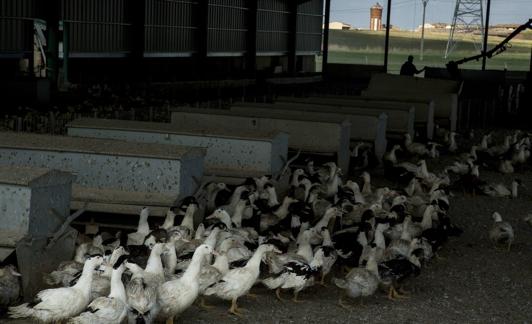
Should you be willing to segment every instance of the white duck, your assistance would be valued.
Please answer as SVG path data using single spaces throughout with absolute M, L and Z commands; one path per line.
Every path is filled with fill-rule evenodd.
M 404 145 L 406 149 L 410 154 L 417 155 L 421 156 L 430 154 L 430 152 L 424 144 L 413 142 L 410 134 L 404 134 L 405 138 Z
M 51 286 L 59 285 L 67 288 L 83 268 L 87 255 L 89 243 L 81 243 L 76 249 L 74 260 L 61 262 L 56 270 L 52 271 L 50 274 L 46 274 L 42 277 L 45 283 Z
M 91 300 L 108 295 L 110 291 L 113 267 L 112 265 L 122 256 L 128 254 L 123 247 L 120 246 L 114 250 L 109 258 L 109 261 L 105 261 L 106 258 L 104 256 L 104 261 L 100 267 L 100 271 L 96 272 L 93 276 L 91 287 Z
M 157 290 L 158 316 L 161 318 L 166 319 L 166 323 L 172 323 L 175 316 L 181 313 L 189 307 L 194 302 L 198 295 L 199 291 L 199 284 L 198 279 L 200 272 L 202 262 L 205 256 L 213 253 L 213 249 L 208 245 L 202 243 L 195 251 L 189 266 L 181 278 L 165 282 L 159 286 Z
M 79 314 L 86 308 L 90 301 L 91 286 L 94 270 L 102 264 L 103 260 L 103 256 L 95 256 L 87 259 L 85 262 L 82 275 L 78 281 L 74 286 L 43 290 L 37 294 L 36 300 L 30 304 L 26 303 L 9 308 L 9 314 L 11 318 L 26 318 L 30 317 L 45 323 L 60 322 L 68 319 Z
M 122 275 L 126 268 L 124 262 L 128 257 L 124 255 L 119 257 L 113 265 L 113 268 L 111 278 L 111 289 L 110 294 L 106 297 L 99 297 L 93 300 L 87 307 L 87 311 L 74 318 L 69 320 L 67 324 L 96 324 L 100 323 L 119 324 L 124 320 L 127 314 L 127 299 L 125 289 L 122 280 Z
M 495 247 L 500 244 L 503 244 L 507 246 L 507 250 L 510 251 L 512 244 L 514 240 L 514 232 L 512 227 L 509 223 L 502 220 L 502 216 L 497 212 L 493 212 L 492 216 L 494 223 L 489 231 L 489 237 Z
M 344 289 L 344 293 L 340 298 L 338 302 L 341 307 L 348 308 L 343 301 L 343 297 L 347 296 L 351 298 L 361 298 L 367 296 L 373 295 L 379 286 L 380 279 L 375 254 L 375 248 L 373 248 L 371 252 L 365 268 L 354 268 L 348 273 L 344 279 L 335 278 L 333 281 L 337 287 Z
M 19 297 L 20 293 L 20 283 L 19 278 L 21 274 L 17 272 L 16 266 L 12 265 L 8 265 L 0 268 L 0 309 L 4 309 L 16 302 Z
M 493 184 L 489 183 L 484 185 L 479 186 L 479 189 L 485 194 L 491 197 L 506 198 L 512 197 L 513 198 L 517 198 L 518 194 L 518 188 L 520 184 L 520 180 L 513 180 L 511 185 L 511 189 L 509 189 L 501 183 Z
M 263 244 L 258 247 L 251 258 L 244 267 L 233 269 L 226 273 L 220 281 L 207 289 L 204 295 L 215 295 L 220 298 L 226 300 L 231 300 L 232 303 L 229 312 L 238 316 L 241 316 L 237 303 L 238 298 L 248 293 L 251 288 L 255 283 L 259 275 L 260 269 L 259 269 L 262 257 L 264 253 L 274 251 L 280 254 L 280 252 L 274 245 L 268 244 Z
M 393 146 L 391 150 L 384 155 L 384 161 L 386 161 L 388 162 L 392 165 L 396 165 L 398 162 L 396 154 L 397 151 L 401 151 L 402 150 L 401 146 L 396 144 L 396 145 Z
M 199 291 L 202 295 L 208 287 L 217 282 L 229 271 L 229 262 L 227 254 L 230 249 L 241 246 L 241 243 L 237 240 L 233 238 L 227 238 L 222 241 L 217 250 L 218 255 L 216 256 L 215 261 L 212 265 L 208 264 L 204 265 L 201 269 L 201 272 L 199 278 Z M 202 306 L 206 306 L 203 303 Z
M 148 222 L 148 218 L 150 214 L 150 209 L 147 207 L 143 207 L 140 213 L 137 231 L 133 233 L 128 234 L 127 245 L 143 245 L 145 237 L 149 234 L 150 230 Z
M 165 220 L 163 224 L 160 228 L 167 230 L 175 226 L 174 225 L 175 217 L 177 216 L 175 212 L 171 209 L 169 209 L 166 214 Z
M 456 135 L 458 135 L 454 132 L 450 132 L 449 137 L 449 142 L 448 151 L 452 153 L 456 152 L 458 148 L 456 141 Z

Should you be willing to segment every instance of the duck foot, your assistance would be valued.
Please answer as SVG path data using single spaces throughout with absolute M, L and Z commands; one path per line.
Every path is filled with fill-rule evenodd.
M 238 308 L 237 306 L 236 299 L 233 299 L 232 302 L 230 309 L 227 311 L 231 314 L 235 315 L 239 317 L 243 317 L 243 314 L 240 313 Z
M 396 291 L 399 293 L 404 296 L 405 295 L 411 295 L 411 292 L 407 290 L 402 287 L 401 287 Z
M 296 303 L 301 303 L 304 301 L 298 300 L 298 296 L 299 292 L 294 292 L 294 297 L 292 299 L 293 302 Z
M 507 252 L 510 252 L 511 250 L 511 245 L 513 244 L 509 243 L 508 242 L 507 248 Z
M 279 301 L 284 301 L 284 300 L 281 296 L 281 288 L 277 288 L 275 292 L 276 296 Z
M 320 285 L 324 287 L 328 287 L 328 286 L 325 282 L 325 274 L 322 274 L 321 279 L 318 283 Z
M 166 324 L 173 324 L 174 322 L 174 317 L 171 317 L 166 320 Z
M 392 301 L 396 301 L 397 299 L 395 298 L 394 289 L 393 287 L 390 287 L 387 295 L 387 298 Z
M 251 293 L 246 294 L 247 297 L 250 297 L 254 299 L 258 298 L 258 295 Z
M 394 296 L 395 298 L 402 299 L 407 299 L 411 297 L 404 295 L 400 293 L 394 288 L 393 290 Z
M 392 286 L 393 287 L 390 287 L 387 298 L 392 301 L 396 301 L 399 299 L 406 299 L 410 297 L 406 296 L 405 296 L 401 294 Z
M 339 299 L 338 301 L 338 305 L 344 309 L 346 310 L 350 310 L 351 308 L 350 309 L 349 305 L 346 305 L 343 300 L 344 296 L 343 294 Z
M 201 297 L 200 300 L 200 304 L 199 306 L 204 309 L 209 310 L 213 308 L 214 308 L 214 306 L 208 305 L 206 304 L 205 299 L 206 298 Z

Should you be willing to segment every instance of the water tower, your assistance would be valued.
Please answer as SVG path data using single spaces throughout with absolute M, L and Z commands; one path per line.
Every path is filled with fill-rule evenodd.
M 382 17 L 383 7 L 378 3 L 377 3 L 370 8 L 370 30 L 373 31 L 377 31 L 382 30 Z

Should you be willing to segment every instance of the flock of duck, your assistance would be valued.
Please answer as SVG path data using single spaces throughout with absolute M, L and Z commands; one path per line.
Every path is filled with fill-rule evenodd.
M 311 161 L 292 171 L 288 167 L 277 177 L 266 176 L 249 179 L 237 187 L 215 182 L 206 183 L 196 195 L 183 199 L 180 206 L 169 209 L 163 223 L 155 226 L 148 207 L 141 210 L 137 230 L 132 233 L 102 233 L 79 244 L 73 260 L 64 262 L 53 272 L 45 275 L 45 283 L 57 287 L 40 291 L 33 302 L 9 307 L 9 317 L 14 318 L 32 318 L 42 322 L 95 323 L 148 323 L 160 321 L 170 323 L 196 301 L 201 308 L 209 309 L 205 297 L 213 296 L 230 302 L 229 313 L 242 316 L 237 300 L 244 296 L 254 296 L 249 292 L 254 285 L 261 284 L 273 291 L 280 301 L 284 290 L 292 290 L 294 303 L 300 301 L 299 292 L 314 285 L 325 285 L 327 278 L 343 292 L 338 302 L 341 307 L 349 307 L 345 298 L 357 299 L 372 295 L 382 289 L 391 300 L 405 297 L 404 283 L 408 279 L 417 276 L 425 264 L 435 256 L 450 236 L 459 236 L 462 231 L 452 223 L 449 214 L 451 190 L 490 195 L 494 197 L 516 197 L 520 182 L 516 179 L 510 188 L 502 184 L 491 184 L 479 178 L 479 167 L 496 169 L 506 173 L 525 164 L 530 156 L 530 139 L 527 133 L 516 132 L 506 137 L 502 145 L 490 145 L 491 135 L 487 135 L 467 153 L 459 153 L 455 133 L 445 133 L 440 143 L 416 143 L 407 135 L 403 145 L 396 145 L 383 157 L 384 176 L 400 190 L 387 187 L 373 188 L 369 172 L 362 172 L 360 182 L 342 179 L 342 171 L 332 161 L 317 167 Z M 19 297 L 18 274 L 14 266 L 0 268 L 0 309 L 15 304 Z M 499 213 L 493 212 L 494 224 L 488 235 L 494 244 L 510 247 L 514 239 L 511 225 L 503 221 Z M 444 151 L 455 154 L 456 160 L 437 174 L 428 170 L 425 158 L 436 158 Z M 362 165 L 368 161 L 367 154 L 356 152 L 366 161 L 356 162 Z M 357 146 L 362 151 L 367 146 Z

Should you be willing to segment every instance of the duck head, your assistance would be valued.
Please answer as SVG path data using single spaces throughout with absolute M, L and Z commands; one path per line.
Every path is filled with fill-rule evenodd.
M 498 212 L 494 212 L 492 215 L 492 219 L 496 222 L 502 222 L 502 217 Z

